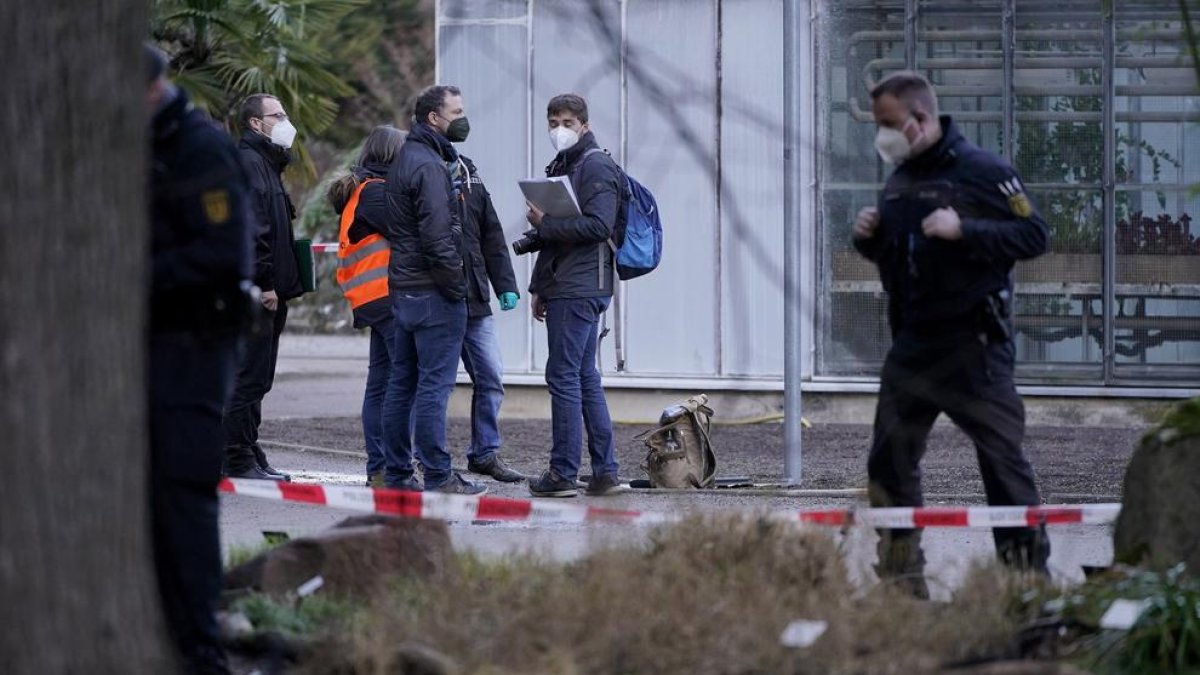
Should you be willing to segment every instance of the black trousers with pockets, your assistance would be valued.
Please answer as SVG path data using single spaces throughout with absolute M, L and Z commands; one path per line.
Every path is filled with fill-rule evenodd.
M 256 463 L 260 466 L 266 465 L 266 458 L 258 444 L 258 430 L 261 423 L 261 407 L 263 399 L 272 388 L 277 363 L 279 342 L 287 318 L 287 304 L 281 301 L 276 312 L 267 312 L 271 324 L 269 333 L 248 336 L 244 341 L 241 355 L 238 364 L 235 389 L 226 409 L 224 417 L 226 464 L 226 472 L 239 472 L 252 467 Z
M 921 467 L 927 436 L 938 415 L 943 412 L 974 442 L 987 500 L 990 505 L 1038 505 L 1040 501 L 1033 470 L 1022 451 L 1026 411 L 1013 383 L 1014 347 L 1011 341 L 986 345 L 972 332 L 927 337 L 902 332 L 896 339 L 884 362 L 868 470 L 873 506 L 922 506 Z M 1043 569 L 1050 550 L 1043 528 L 996 528 L 993 535 L 1001 559 L 1016 566 Z M 894 531 L 892 536 L 904 536 L 905 531 Z

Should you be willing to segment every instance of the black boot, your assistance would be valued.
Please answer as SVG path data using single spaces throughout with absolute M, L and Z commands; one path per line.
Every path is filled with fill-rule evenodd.
M 1006 566 L 1016 571 L 1033 573 L 1049 577 L 1048 562 L 1050 551 L 1050 545 L 1045 526 L 1041 525 L 1036 528 L 995 528 L 993 532 L 998 558 Z
M 236 446 L 226 447 L 226 454 L 224 468 L 224 475 L 230 478 L 268 480 L 282 480 L 282 478 L 265 472 L 259 465 L 254 453 L 251 448 Z
M 275 469 L 268 463 L 265 453 L 256 442 L 251 448 L 257 465 L 263 473 L 270 475 L 275 479 L 287 482 L 291 482 L 291 476 Z
M 880 580 L 889 582 L 918 599 L 928 600 L 930 596 L 926 580 L 924 576 L 925 558 L 920 544 L 922 531 L 918 529 L 908 530 L 879 530 L 880 537 L 877 549 L 879 562 L 874 568 Z

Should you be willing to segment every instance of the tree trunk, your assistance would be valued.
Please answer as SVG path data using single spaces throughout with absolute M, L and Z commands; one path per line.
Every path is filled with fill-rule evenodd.
M 0 131 L 4 156 L 0 164 L 0 395 L 0 636 L 0 671 L 7 673 L 171 673 L 156 591 L 149 535 L 146 488 L 148 457 L 144 363 L 145 294 L 147 286 L 145 62 L 140 46 L 145 34 L 145 4 L 139 1 L 7 0 L 0 2 Z

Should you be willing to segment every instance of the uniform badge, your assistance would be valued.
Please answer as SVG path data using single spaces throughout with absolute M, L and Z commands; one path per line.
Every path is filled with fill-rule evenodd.
M 998 188 L 1005 194 L 1011 211 L 1020 218 L 1027 218 L 1031 216 L 1033 212 L 1033 208 L 1018 179 L 1015 177 L 1007 181 L 998 184 Z
M 206 218 L 212 225 L 219 225 L 227 222 L 230 216 L 229 195 L 226 189 L 208 191 L 203 194 L 201 199 Z

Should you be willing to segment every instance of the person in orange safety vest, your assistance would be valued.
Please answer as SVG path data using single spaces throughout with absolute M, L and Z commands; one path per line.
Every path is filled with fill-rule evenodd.
M 326 197 L 340 217 L 337 281 L 352 309 L 355 328 L 370 328 L 371 337 L 368 373 L 362 409 L 363 432 L 368 459 L 366 468 L 369 485 L 381 486 L 384 467 L 382 422 L 380 413 L 391 369 L 391 348 L 394 329 L 392 308 L 388 296 L 388 268 L 391 247 L 385 237 L 387 212 L 384 180 L 394 156 L 406 138 L 405 132 L 389 125 L 375 127 L 365 142 L 359 157 L 351 172 L 331 185 Z

